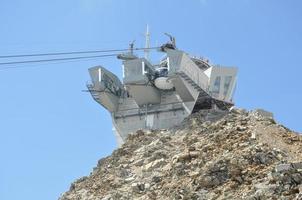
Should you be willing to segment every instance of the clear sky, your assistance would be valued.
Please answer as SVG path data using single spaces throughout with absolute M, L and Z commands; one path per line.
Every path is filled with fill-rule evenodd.
M 207 56 L 213 63 L 239 67 L 238 84 L 235 97 L 236 106 L 249 109 L 263 108 L 273 112 L 277 121 L 298 132 L 302 131 L 301 113 L 302 91 L 301 87 L 302 29 L 302 1 L 298 0 L 155 0 L 63 0 L 0 0 L 0 55 L 31 53 L 38 53 L 123 48 L 127 48 L 129 41 L 136 40 L 136 47 L 141 47 L 145 44 L 143 34 L 148 23 L 151 31 L 151 45 L 155 46 L 167 40 L 163 33 L 168 32 L 176 37 L 178 47 L 195 55 Z M 71 182 L 84 175 L 88 175 L 99 159 L 111 153 L 116 146 L 111 129 L 111 118 L 108 112 L 94 101 L 89 94 L 81 91 L 86 89 L 85 84 L 89 79 L 87 68 L 101 64 L 121 77 L 121 62 L 113 58 L 103 58 L 68 62 L 44 63 L 20 65 L 26 68 L 19 69 L 1 70 L 4 66 L 0 66 L 0 158 L 0 200 L 50 200 L 57 199 L 61 193 L 67 190 Z M 1 62 L 13 60 L 0 59 Z

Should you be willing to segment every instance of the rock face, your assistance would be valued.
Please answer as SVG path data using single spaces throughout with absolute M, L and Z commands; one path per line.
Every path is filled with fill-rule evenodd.
M 70 190 L 61 196 L 59 200 L 115 200 L 138 199 L 142 200 L 169 199 L 197 199 L 201 200 L 218 199 L 248 199 L 252 200 L 277 199 L 302 199 L 302 136 L 276 123 L 270 115 L 257 111 L 248 112 L 244 110 L 234 109 L 229 113 L 215 122 L 204 122 L 201 112 L 191 116 L 180 126 L 172 130 L 150 131 L 139 131 L 129 136 L 125 144 L 120 148 L 114 151 L 111 156 L 101 159 L 88 177 L 81 178 L 71 184 Z

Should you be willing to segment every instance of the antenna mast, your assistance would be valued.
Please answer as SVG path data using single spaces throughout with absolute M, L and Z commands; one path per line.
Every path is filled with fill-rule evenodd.
M 149 59 L 149 55 L 150 49 L 149 50 L 150 46 L 150 38 L 149 25 L 147 24 L 145 36 L 145 46 L 144 55 L 145 59 L 149 60 L 147 59 Z

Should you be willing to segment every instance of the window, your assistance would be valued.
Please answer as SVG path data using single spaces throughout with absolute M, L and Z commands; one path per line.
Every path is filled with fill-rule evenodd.
M 224 93 L 223 91 L 224 96 L 226 96 L 228 92 L 232 78 L 232 76 L 227 76 L 225 77 L 224 86 Z
M 221 78 L 220 76 L 217 76 L 214 82 L 213 88 L 212 89 L 212 93 L 214 93 L 219 94 L 220 90 L 220 86 Z
M 108 75 L 104 73 L 102 78 L 102 82 L 104 83 L 105 88 L 112 89 L 113 83 L 113 82 L 109 76 Z
M 110 91 L 112 93 L 118 96 L 122 95 L 121 94 L 121 90 L 117 84 L 116 84 L 115 80 L 111 78 L 111 77 L 104 73 L 102 75 L 101 83 L 102 82 L 105 88 L 106 89 Z

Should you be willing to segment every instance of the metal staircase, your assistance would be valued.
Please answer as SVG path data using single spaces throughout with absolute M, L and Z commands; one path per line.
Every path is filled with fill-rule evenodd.
M 211 97 L 208 93 L 204 90 L 190 78 L 186 73 L 182 72 L 178 72 L 178 74 L 196 90 L 200 93 L 199 94 L 192 112 L 193 113 L 202 109 L 207 109 L 211 108 L 213 104 L 217 106 L 219 109 L 223 110 L 227 110 L 233 106 L 234 105 L 232 102 L 228 102 Z
M 193 88 L 199 92 L 200 92 L 199 96 L 201 95 L 205 97 L 207 96 L 210 97 L 210 95 L 197 84 L 185 73 L 183 72 L 179 72 L 176 74 L 178 74 L 187 82 L 192 86 L 193 86 Z

